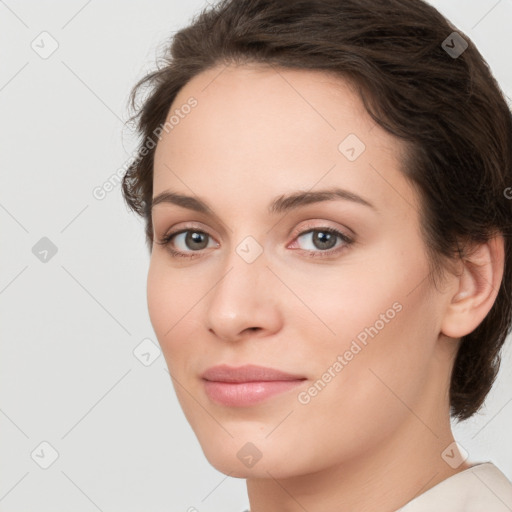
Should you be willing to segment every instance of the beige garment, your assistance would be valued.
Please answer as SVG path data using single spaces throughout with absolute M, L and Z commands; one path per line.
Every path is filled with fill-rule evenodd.
M 512 484 L 502 472 L 491 462 L 483 462 L 475 465 L 442 481 L 422 494 L 410 501 L 395 512 L 512 512 Z

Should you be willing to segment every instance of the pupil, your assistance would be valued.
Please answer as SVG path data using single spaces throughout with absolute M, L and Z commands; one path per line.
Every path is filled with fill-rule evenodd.
M 319 231 L 321 232 L 316 232 L 313 238 L 313 241 L 316 247 L 320 249 L 329 249 L 335 246 L 336 238 L 332 233 L 327 232 L 323 232 Z
M 186 238 L 186 244 L 188 245 L 192 245 L 192 247 L 190 248 L 202 249 L 206 247 L 207 243 L 205 243 L 206 239 L 206 237 L 204 233 L 196 232 L 188 232 Z M 201 245 L 201 243 L 205 246 L 198 247 L 193 247 L 194 244 L 197 244 Z

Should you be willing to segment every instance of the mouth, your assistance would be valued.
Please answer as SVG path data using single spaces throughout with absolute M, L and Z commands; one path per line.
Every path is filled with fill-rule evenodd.
M 253 365 L 248 365 L 237 367 L 230 367 L 226 365 L 220 365 L 208 369 L 201 375 L 207 396 L 213 401 L 222 405 L 234 407 L 242 407 L 260 403 L 272 397 L 290 390 L 303 383 L 306 377 L 281 371 L 271 368 Z

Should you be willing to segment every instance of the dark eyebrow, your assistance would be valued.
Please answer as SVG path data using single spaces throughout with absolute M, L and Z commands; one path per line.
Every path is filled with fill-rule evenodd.
M 153 198 L 151 208 L 161 203 L 166 203 L 173 204 L 202 213 L 213 215 L 213 211 L 208 207 L 206 203 L 194 197 L 181 194 L 169 191 L 162 192 Z
M 353 202 L 376 210 L 375 206 L 371 203 L 357 194 L 341 188 L 333 188 L 329 189 L 311 192 L 312 191 L 299 191 L 295 193 L 280 196 L 273 201 L 269 208 L 269 213 L 279 213 L 290 210 L 313 203 L 336 200 L 340 199 Z
M 311 192 L 312 191 L 300 191 L 290 194 L 282 195 L 274 199 L 269 208 L 269 213 L 279 213 L 317 202 L 340 199 L 353 202 L 376 210 L 375 206 L 367 200 L 356 194 L 347 190 L 338 188 L 329 189 Z M 158 204 L 163 203 L 168 203 L 173 204 L 202 213 L 208 214 L 215 216 L 211 208 L 203 201 L 197 198 L 169 191 L 166 191 L 157 195 L 152 202 L 151 209 Z

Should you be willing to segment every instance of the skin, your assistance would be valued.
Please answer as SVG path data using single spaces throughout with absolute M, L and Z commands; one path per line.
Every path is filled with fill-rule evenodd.
M 251 512 L 334 511 L 393 511 L 434 485 L 471 465 L 469 460 L 453 469 L 440 454 L 454 441 L 450 426 L 448 393 L 450 373 L 460 337 L 472 331 L 482 321 L 495 300 L 503 268 L 503 243 L 499 237 L 477 248 L 472 261 L 436 289 L 428 281 L 429 267 L 419 227 L 419 199 L 400 171 L 401 142 L 376 125 L 364 109 L 358 96 L 346 81 L 317 71 L 275 69 L 259 65 L 216 67 L 195 77 L 180 91 L 171 108 L 171 112 L 194 96 L 199 104 L 159 141 L 155 153 L 153 197 L 168 190 L 200 198 L 209 204 L 216 217 L 164 202 L 153 207 L 154 240 L 161 240 L 167 232 L 187 228 L 209 234 L 207 247 L 198 251 L 185 245 L 184 236 L 175 237 L 171 247 L 195 258 L 173 257 L 166 246 L 153 243 L 147 286 L 150 319 L 162 349 L 181 406 L 209 462 L 222 473 L 246 479 Z M 252 363 L 306 376 L 304 384 L 250 407 L 228 407 L 209 400 L 200 376 L 205 369 L 223 363 L 234 366 Z M 298 393 L 309 389 L 348 348 L 359 333 L 373 324 L 396 302 L 403 308 L 307 404 L 299 403 Z M 298 191 L 314 191 L 334 186 L 350 190 L 373 204 L 375 209 L 346 200 L 321 201 L 279 214 L 268 213 L 268 204 L 277 196 Z M 329 257 L 311 257 L 321 251 L 307 230 L 331 227 L 355 238 L 348 246 L 340 238 Z M 349 161 L 337 148 L 348 134 L 356 134 L 367 148 L 355 161 Z M 240 257 L 235 248 L 248 236 L 255 238 L 263 252 L 252 264 Z M 263 456 L 249 468 L 236 455 L 247 442 L 253 443 Z

